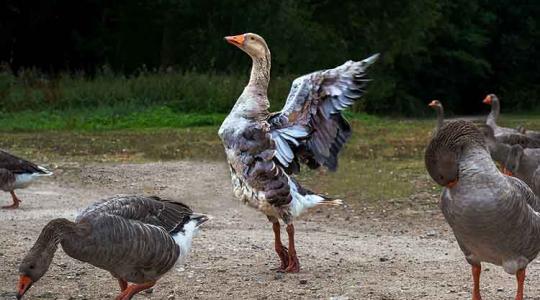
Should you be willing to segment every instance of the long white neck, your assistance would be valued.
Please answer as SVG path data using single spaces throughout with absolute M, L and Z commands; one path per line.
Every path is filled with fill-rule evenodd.
M 269 113 L 270 104 L 267 95 L 268 86 L 270 78 L 270 52 L 266 49 L 266 55 L 262 58 L 252 57 L 252 67 L 249 82 L 230 113 L 244 118 L 258 120 L 262 120 L 266 119 Z

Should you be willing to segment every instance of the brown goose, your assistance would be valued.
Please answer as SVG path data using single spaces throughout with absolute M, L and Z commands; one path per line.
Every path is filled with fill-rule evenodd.
M 17 299 L 21 299 L 33 283 L 37 282 L 47 271 L 59 244 L 67 255 L 79 260 L 109 271 L 118 281 L 122 292 L 115 299 L 126 300 L 141 291 L 151 287 L 177 263 L 183 262 L 191 247 L 191 240 L 201 224 L 208 220 L 207 216 L 193 213 L 189 207 L 181 203 L 156 197 L 134 196 L 116 196 L 96 203 L 84 210 L 73 222 L 66 219 L 56 219 L 49 222 L 43 229 L 38 239 L 23 260 L 19 268 L 20 278 L 18 285 Z
M 444 125 L 431 140 L 425 152 L 425 161 L 428 172 L 435 182 L 445 187 L 442 192 L 440 206 L 445 218 L 452 229 L 460 247 L 472 268 L 473 282 L 474 280 L 473 300 L 481 300 L 479 283 L 482 261 L 502 266 L 506 272 L 516 275 L 518 285 L 515 299 L 522 300 L 526 266 L 537 256 L 540 249 L 540 201 L 526 184 L 520 180 L 500 173 L 491 159 L 482 135 L 472 123 L 467 121 L 453 121 Z
M 436 111 L 437 115 L 437 125 L 436 129 L 439 130 L 442 126 L 444 122 L 444 109 L 442 103 L 438 100 L 433 100 L 427 105 L 432 108 Z
M 52 175 L 52 173 L 46 169 L 33 163 L 13 155 L 0 149 L 0 189 L 11 193 L 13 204 L 1 207 L 5 209 L 13 209 L 18 208 L 21 201 L 15 194 L 15 189 L 20 189 L 25 188 L 31 184 L 35 180 L 39 177 Z
M 314 72 L 295 79 L 285 105 L 280 112 L 270 114 L 267 93 L 270 76 L 270 52 L 264 39 L 258 35 L 250 33 L 226 37 L 226 41 L 238 47 L 252 58 L 252 66 L 250 80 L 229 114 L 219 129 L 219 135 L 223 143 L 230 168 L 235 196 L 245 203 L 263 212 L 273 224 L 275 239 L 275 249 L 281 260 L 279 270 L 289 272 L 298 272 L 300 268 L 295 248 L 293 218 L 299 215 L 308 208 L 323 204 L 330 205 L 338 205 L 342 201 L 330 199 L 301 187 L 291 175 L 300 171 L 300 161 L 315 169 L 324 166 L 332 170 L 337 169 L 337 156 L 351 134 L 351 128 L 340 112 L 350 106 L 363 94 L 368 80 L 364 71 L 376 60 L 377 54 L 360 62 L 349 61 L 337 68 Z M 289 241 L 288 249 L 282 245 L 280 238 L 280 219 L 286 224 Z

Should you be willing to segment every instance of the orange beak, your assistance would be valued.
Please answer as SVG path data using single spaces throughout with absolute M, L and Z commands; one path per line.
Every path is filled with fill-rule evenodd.
M 437 104 L 435 100 L 431 101 L 428 105 L 428 106 L 433 107 L 437 106 Z
M 16 296 L 17 300 L 23 299 L 22 298 L 23 296 L 28 290 L 32 285 L 33 283 L 32 279 L 28 276 L 24 275 L 21 275 L 19 281 L 17 285 L 17 294 Z
M 240 35 L 230 36 L 226 36 L 224 39 L 229 43 L 238 47 L 239 47 L 243 46 L 245 39 L 244 33 Z
M 456 179 L 452 181 L 447 184 L 446 187 L 450 189 L 454 187 L 458 182 L 458 179 Z
M 504 167 L 502 167 L 502 173 L 508 176 L 513 176 L 513 173 L 511 171 Z
M 491 105 L 492 103 L 492 99 L 491 95 L 488 95 L 484 98 L 483 103 L 486 104 Z

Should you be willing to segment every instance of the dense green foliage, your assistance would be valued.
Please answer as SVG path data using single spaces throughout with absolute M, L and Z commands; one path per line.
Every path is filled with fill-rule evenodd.
M 425 105 L 430 99 L 441 98 L 450 113 L 478 113 L 482 108 L 481 100 L 486 93 L 495 92 L 502 97 L 504 111 L 537 109 L 540 93 L 540 29 L 540 3 L 503 0 L 386 0 L 368 1 L 292 0 L 270 1 L 226 0 L 161 0 L 119 1 L 85 0 L 81 1 L 47 0 L 38 5 L 23 1 L 8 0 L 0 3 L 0 61 L 4 62 L 8 70 L 0 74 L 0 110 L 6 112 L 49 109 L 91 109 L 97 106 L 125 106 L 145 108 L 164 105 L 175 111 L 225 113 L 246 81 L 250 61 L 244 54 L 223 42 L 223 36 L 249 31 L 259 33 L 265 37 L 272 50 L 273 66 L 272 98 L 278 105 L 286 94 L 292 75 L 335 66 L 349 59 L 361 59 L 375 52 L 384 54 L 371 75 L 375 79 L 367 96 L 355 109 L 373 113 L 418 115 L 427 112 Z

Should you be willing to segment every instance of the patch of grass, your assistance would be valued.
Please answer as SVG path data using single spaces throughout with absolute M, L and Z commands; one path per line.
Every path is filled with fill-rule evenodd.
M 226 113 L 183 113 L 166 106 L 145 107 L 141 108 L 131 105 L 115 105 L 117 106 L 97 107 L 91 110 L 87 109 L 64 110 L 26 111 L 11 113 L 0 113 L 0 131 L 9 132 L 24 132 L 57 130 L 96 131 L 130 129 L 157 128 L 181 128 L 205 126 L 219 126 L 226 117 Z M 349 113 L 348 117 L 353 120 L 376 123 L 380 122 L 380 118 L 361 113 Z
M 204 126 L 217 126 L 224 120 L 225 114 L 213 113 L 215 114 L 182 113 L 173 111 L 171 108 L 162 106 L 143 109 L 121 107 L 111 108 L 112 107 L 98 108 L 92 110 L 56 111 L 42 111 L 38 112 L 26 111 L 15 113 L 0 113 L 0 127 L 2 131 L 33 131 L 56 130 L 71 130 L 94 131 L 126 129 L 157 128 L 180 128 Z

